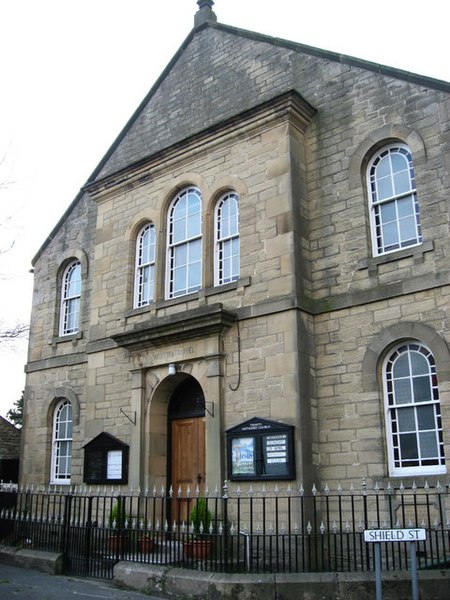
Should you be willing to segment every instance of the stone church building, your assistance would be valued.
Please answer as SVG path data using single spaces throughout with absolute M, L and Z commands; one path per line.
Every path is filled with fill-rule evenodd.
M 445 479 L 450 458 L 450 198 L 449 83 L 218 23 L 210 0 L 199 0 L 193 29 L 37 253 L 33 262 L 35 279 L 28 360 L 20 477 L 22 485 L 96 485 L 130 488 L 220 486 L 227 479 L 248 487 L 264 480 L 283 487 L 362 482 Z

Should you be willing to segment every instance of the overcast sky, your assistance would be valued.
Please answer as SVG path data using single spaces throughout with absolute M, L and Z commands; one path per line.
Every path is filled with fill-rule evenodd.
M 17 319 L 28 321 L 31 308 L 32 276 L 29 272 L 32 258 L 135 109 L 191 30 L 197 6 L 196 0 L 1 0 L 0 5 L 0 54 L 2 58 L 0 108 L 0 322 L 11 323 Z M 382 0 L 371 3 L 358 0 L 323 0 L 311 3 L 298 0 L 216 0 L 214 7 L 219 22 L 349 55 L 444 80 L 450 81 L 449 8 L 443 0 L 429 0 L 425 3 Z M 23 366 L 26 361 L 26 346 L 24 342 L 15 346 L 0 344 L 0 370 L 2 385 L 0 396 L 0 415 L 5 416 L 24 388 Z M 5 251 L 14 240 L 13 249 Z

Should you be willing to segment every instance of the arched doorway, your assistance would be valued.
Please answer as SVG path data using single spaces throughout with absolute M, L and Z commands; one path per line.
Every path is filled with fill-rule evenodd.
M 201 486 L 205 480 L 205 401 L 203 391 L 197 380 L 192 377 L 188 377 L 177 385 L 169 400 L 168 411 L 168 438 L 169 442 L 168 479 L 169 485 L 172 485 L 175 498 L 178 494 L 180 488 L 185 498 L 188 486 L 193 493 L 197 485 Z M 180 521 L 188 521 L 187 503 L 177 502 L 172 508 L 173 516 Z

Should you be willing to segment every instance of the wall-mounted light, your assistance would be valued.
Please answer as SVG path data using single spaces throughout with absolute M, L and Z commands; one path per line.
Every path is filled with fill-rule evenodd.
M 168 375 L 171 376 L 175 375 L 176 373 L 176 365 L 174 363 L 170 363 L 168 366 Z

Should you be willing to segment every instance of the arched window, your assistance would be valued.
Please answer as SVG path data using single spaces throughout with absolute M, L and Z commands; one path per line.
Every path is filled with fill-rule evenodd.
M 151 223 L 147 223 L 140 231 L 137 238 L 136 249 L 135 285 L 134 304 L 135 308 L 145 306 L 154 301 L 155 265 L 156 235 L 155 226 Z
M 79 330 L 81 293 L 81 265 L 80 261 L 76 260 L 70 263 L 64 272 L 62 281 L 61 300 L 60 327 L 60 335 L 64 336 L 75 333 Z
M 438 384 L 434 357 L 431 352 L 425 345 L 415 342 L 408 342 L 396 347 L 386 358 L 383 369 L 387 439 L 390 475 L 422 475 L 445 473 L 445 460 Z
M 67 399 L 63 399 L 56 406 L 53 417 L 52 447 L 51 470 L 51 483 L 56 484 L 70 484 L 71 472 L 72 444 L 73 435 L 72 430 L 72 408 L 71 404 Z
M 231 192 L 222 196 L 216 206 L 215 217 L 215 284 L 220 285 L 234 281 L 239 278 L 239 259 L 240 251 L 239 228 L 239 196 L 235 193 Z
M 411 246 L 420 244 L 422 240 L 419 209 L 416 190 L 415 176 L 412 156 L 408 146 L 401 144 L 395 144 L 385 147 L 374 156 L 368 166 L 368 182 L 373 248 L 374 255 L 380 255 Z
M 202 283 L 202 210 L 201 195 L 198 189 L 191 187 L 185 189 L 178 194 L 169 207 L 168 220 L 168 250 L 167 273 L 167 298 L 175 298 L 199 290 Z

